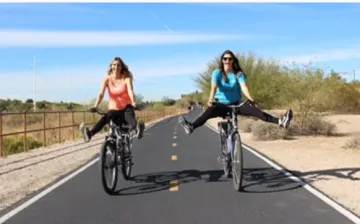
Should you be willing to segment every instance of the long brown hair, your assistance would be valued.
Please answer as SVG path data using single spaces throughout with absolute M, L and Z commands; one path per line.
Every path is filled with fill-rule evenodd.
M 109 75 L 111 75 L 112 71 L 112 64 L 114 61 L 118 61 L 121 65 L 121 70 L 120 72 L 125 75 L 129 77 L 130 77 L 131 80 L 133 80 L 133 76 L 131 72 L 128 67 L 120 57 L 114 57 L 112 61 L 110 62 L 109 67 L 107 73 Z
M 239 63 L 239 61 L 238 59 L 231 50 L 225 50 L 221 55 L 220 60 L 218 65 L 218 69 L 219 69 L 223 78 L 227 83 L 228 79 L 225 72 L 223 63 L 223 59 L 224 55 L 229 54 L 230 54 L 233 60 L 232 65 L 233 72 L 237 75 L 240 72 L 244 73 Z M 244 76 L 246 75 L 244 74 L 243 74 Z

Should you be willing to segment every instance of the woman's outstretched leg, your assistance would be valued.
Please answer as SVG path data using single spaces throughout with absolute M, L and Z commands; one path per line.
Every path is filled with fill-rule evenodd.
M 289 125 L 292 118 L 293 114 L 291 109 L 287 111 L 284 115 L 279 118 L 277 118 L 271 115 L 248 103 L 245 103 L 239 108 L 237 112 L 239 115 L 256 117 L 266 122 L 277 124 L 281 127 L 287 128 Z
M 145 127 L 145 125 L 143 121 L 137 121 L 135 116 L 135 112 L 133 108 L 131 106 L 127 106 L 124 111 L 124 117 L 126 122 L 130 125 L 131 125 L 132 129 L 136 130 L 138 140 L 139 138 L 140 140 L 143 136 L 143 134 Z
M 205 124 L 207 120 L 212 118 L 226 116 L 227 112 L 231 112 L 230 111 L 228 108 L 221 105 L 216 105 L 208 107 L 203 113 L 202 113 L 200 117 L 197 118 L 194 122 L 190 122 L 187 120 L 182 116 L 180 118 L 180 123 L 184 129 L 187 134 L 188 134 L 192 133 L 195 129 Z
M 83 136 L 85 142 L 89 142 L 94 135 L 98 132 L 106 125 L 108 120 L 108 116 L 107 115 L 103 115 L 100 120 L 89 130 L 86 126 L 84 122 L 83 121 L 80 125 L 80 130 Z

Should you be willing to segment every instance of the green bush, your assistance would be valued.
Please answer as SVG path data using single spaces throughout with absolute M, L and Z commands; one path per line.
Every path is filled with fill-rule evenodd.
M 325 69 L 313 66 L 311 63 L 301 66 L 294 64 L 290 66 L 286 66 L 273 59 L 265 59 L 253 53 L 237 53 L 236 56 L 239 60 L 241 66 L 247 76 L 247 81 L 250 92 L 255 100 L 261 105 L 262 109 L 284 108 L 285 109 L 290 108 L 300 113 L 299 115 L 303 120 L 307 118 L 310 112 L 334 111 L 351 112 L 360 112 L 360 89 L 358 83 L 347 83 L 333 70 L 327 75 Z M 207 69 L 199 74 L 194 80 L 197 86 L 201 91 L 203 97 L 207 100 L 210 90 L 211 73 L 217 66 L 220 55 L 211 60 L 207 65 Z
M 3 138 L 2 149 L 4 150 L 4 154 L 7 155 L 15 154 L 17 153 L 24 152 L 24 139 L 19 137 L 5 137 Z M 43 143 L 34 139 L 34 138 L 31 137 L 29 135 L 27 138 L 27 144 L 28 150 L 29 150 L 43 146 Z

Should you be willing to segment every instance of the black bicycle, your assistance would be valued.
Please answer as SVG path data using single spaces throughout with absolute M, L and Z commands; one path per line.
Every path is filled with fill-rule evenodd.
M 102 184 L 105 192 L 109 194 L 113 194 L 117 186 L 118 174 L 119 167 L 120 167 L 123 175 L 124 179 L 129 180 L 130 178 L 133 163 L 132 162 L 131 147 L 132 149 L 132 141 L 137 132 L 130 127 L 130 126 L 123 123 L 117 124 L 120 122 L 116 121 L 110 120 L 109 124 L 110 128 L 108 133 L 105 136 L 105 140 L 102 145 L 100 149 L 100 169 Z M 97 108 L 95 110 L 89 112 L 95 112 L 101 115 L 107 115 L 107 112 L 101 110 Z M 107 178 L 107 170 L 110 170 L 110 179 Z M 139 110 L 136 107 L 135 110 Z
M 242 186 L 243 166 L 243 155 L 242 144 L 240 135 L 238 131 L 238 121 L 236 111 L 236 109 L 246 103 L 247 103 L 247 100 L 237 105 L 230 105 L 224 104 L 217 102 L 212 102 L 213 105 L 219 104 L 227 107 L 231 108 L 231 112 L 224 117 L 228 121 L 221 121 L 217 123 L 220 137 L 221 147 L 221 152 L 222 154 L 219 159 L 223 166 L 225 176 L 229 177 L 232 176 L 233 180 L 234 187 L 237 191 L 241 191 Z

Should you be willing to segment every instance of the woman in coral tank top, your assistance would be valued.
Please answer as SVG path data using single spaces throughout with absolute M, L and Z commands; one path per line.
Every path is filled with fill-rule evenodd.
M 135 115 L 134 107 L 136 107 L 134 97 L 132 79 L 133 79 L 132 74 L 129 70 L 127 65 L 124 63 L 120 57 L 115 57 L 110 64 L 107 74 L 103 80 L 101 86 L 101 88 L 93 108 L 90 108 L 90 112 L 91 111 L 98 107 L 104 96 L 105 90 L 107 89 L 109 94 L 108 111 L 108 115 L 103 117 L 93 126 L 90 131 L 83 122 L 80 126 L 80 131 L 82 132 L 85 142 L 87 142 L 108 123 L 110 119 L 116 120 L 119 119 L 124 120 L 134 129 L 136 129 L 138 139 L 142 138 L 143 133 L 145 126 L 143 121 L 136 122 Z

